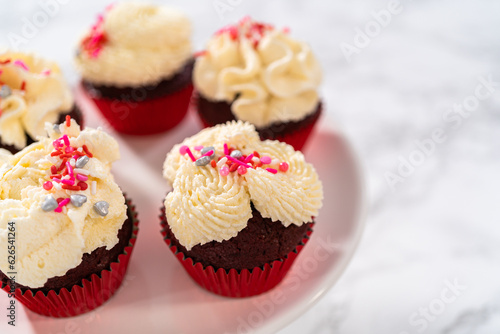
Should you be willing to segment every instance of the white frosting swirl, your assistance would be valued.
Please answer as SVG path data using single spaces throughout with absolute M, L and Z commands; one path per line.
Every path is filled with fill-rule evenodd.
M 189 20 L 182 12 L 166 7 L 140 3 L 127 2 L 115 4 L 107 11 L 104 16 L 100 16 L 97 25 L 80 43 L 80 51 L 76 59 L 76 64 L 84 79 L 97 84 L 110 85 L 119 87 L 155 84 L 176 74 L 192 55 L 192 50 L 190 38 L 191 30 L 191 24 Z M 101 44 L 88 50 L 89 42 L 92 38 L 99 39 Z
M 319 101 L 318 88 L 321 81 L 321 69 L 309 46 L 293 39 L 285 32 L 276 30 L 269 26 L 262 28 L 254 28 L 262 25 L 247 19 L 235 26 L 225 29 L 214 36 L 209 42 L 205 53 L 196 59 L 193 76 L 195 87 L 204 97 L 217 101 L 225 101 L 232 104 L 230 108 L 237 119 L 250 122 L 260 128 L 268 126 L 276 122 L 297 121 L 314 112 Z
M 276 141 L 260 141 L 254 126 L 246 122 L 238 121 L 206 129 L 176 145 L 169 153 L 164 164 L 164 177 L 173 184 L 173 189 L 167 196 L 165 200 L 166 217 L 174 234 L 181 244 L 189 250 L 196 245 L 214 241 L 229 240 L 245 228 L 252 215 L 250 201 L 263 217 L 270 218 L 274 221 L 279 220 L 285 227 L 291 224 L 300 225 L 312 221 L 321 207 L 323 197 L 322 186 L 314 167 L 306 162 L 302 153 L 294 150 L 292 146 Z M 262 168 L 248 169 L 246 174 L 240 175 L 236 171 L 226 176 L 220 176 L 219 167 L 213 168 L 210 164 L 203 167 L 196 166 L 188 156 L 180 153 L 181 146 L 185 145 L 191 148 L 198 146 L 214 146 L 216 157 L 224 156 L 224 142 L 248 155 L 256 151 L 262 155 L 271 157 L 276 161 L 266 166 L 278 169 L 278 162 L 287 162 L 290 168 L 286 171 L 273 174 Z
M 126 208 L 124 196 L 110 173 L 111 163 L 119 158 L 118 144 L 115 140 L 100 130 L 86 128 L 81 133 L 78 126 L 73 120 L 71 127 L 60 126 L 62 133 L 69 135 L 72 147 L 87 145 L 93 156 L 84 168 L 89 172 L 89 183 L 93 181 L 97 183 L 96 193 L 92 194 L 91 187 L 83 191 L 75 191 L 53 188 L 49 191 L 41 187 L 50 175 L 52 141 L 60 136 L 54 132 L 51 125 L 46 128 L 51 137 L 42 139 L 14 155 L 1 153 L 0 160 L 3 164 L 0 169 L 0 270 L 5 273 L 9 272 L 8 253 L 8 234 L 9 222 L 15 222 L 16 236 L 16 260 L 17 282 L 31 288 L 41 288 L 49 278 L 65 275 L 66 271 L 80 265 L 83 255 L 103 246 L 110 249 L 118 243 L 117 235 L 126 218 Z M 42 211 L 41 206 L 48 194 L 56 198 L 67 198 L 72 194 L 81 194 L 87 196 L 87 201 L 80 208 L 68 203 L 62 213 Z M 99 201 L 106 201 L 110 204 L 108 216 L 103 217 L 94 212 L 93 205 Z
M 57 121 L 60 114 L 69 112 L 73 106 L 73 99 L 69 88 L 63 77 L 59 67 L 54 63 L 40 58 L 32 54 L 12 52 L 5 52 L 0 55 L 0 81 L 9 87 L 12 94 L 4 98 L 0 98 L 0 139 L 3 144 L 12 145 L 19 149 L 25 148 L 27 141 L 26 133 L 34 139 L 45 134 L 44 127 L 45 122 L 53 123 Z

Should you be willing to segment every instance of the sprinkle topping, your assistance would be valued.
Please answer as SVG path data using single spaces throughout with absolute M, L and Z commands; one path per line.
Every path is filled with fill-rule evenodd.
M 75 165 L 76 168 L 82 168 L 89 162 L 90 158 L 88 156 L 84 155 L 77 158 Z
M 73 194 L 75 195 L 71 195 L 70 198 L 71 204 L 75 206 L 76 207 L 81 207 L 86 201 L 87 203 L 87 198 L 85 195 L 79 194 Z
M 226 176 L 230 173 L 236 172 L 240 175 L 245 175 L 249 168 L 252 169 L 263 168 L 267 171 L 273 174 L 277 174 L 278 172 L 287 172 L 289 168 L 289 164 L 286 162 L 282 162 L 277 159 L 273 159 L 268 156 L 262 156 L 256 151 L 248 155 L 244 155 L 240 150 L 230 147 L 231 146 L 224 142 L 223 149 L 224 154 L 216 158 L 216 149 L 212 146 L 205 147 L 201 146 L 196 146 L 193 148 L 195 152 L 199 152 L 199 157 L 195 156 L 188 146 L 184 145 L 179 148 L 180 155 L 188 155 L 195 165 L 199 167 L 209 166 L 213 168 L 218 168 L 220 176 Z
M 97 58 L 105 45 L 107 43 L 107 39 L 106 35 L 104 31 L 104 17 L 101 13 L 97 17 L 97 22 L 92 26 L 90 31 L 88 35 L 82 40 L 81 45 L 81 49 L 87 53 L 90 58 Z M 109 9 L 107 7 L 106 11 L 108 11 L 112 8 L 110 6 Z
M 79 147 L 72 146 L 68 136 L 65 134 L 52 142 L 54 149 L 47 160 L 54 164 L 50 167 L 50 180 L 44 182 L 43 187 L 46 191 L 58 190 L 75 191 L 84 191 L 88 189 L 89 174 L 88 170 L 83 169 L 93 156 L 86 145 Z M 70 203 L 76 207 L 80 207 L 87 201 L 87 197 L 82 194 L 71 194 L 67 197 L 61 199 L 52 201 L 53 197 L 49 195 L 41 205 L 42 210 L 47 211 L 62 212 L 64 207 Z M 71 127 L 71 118 L 67 115 L 65 123 L 53 127 L 56 133 L 61 133 L 61 127 Z M 94 195 L 95 185 L 92 190 Z M 92 181 L 93 186 L 96 181 Z M 54 205 L 54 201 L 58 204 Z
M 93 207 L 95 212 L 101 216 L 106 216 L 109 212 L 109 203 L 105 201 L 98 201 L 100 202 L 96 202 Z
M 13 64 L 27 71 L 29 71 L 29 67 L 27 66 L 25 62 L 19 59 L 17 60 L 15 60 Z
M 240 38 L 245 38 L 251 41 L 252 45 L 257 48 L 260 42 L 267 32 L 274 30 L 273 25 L 257 22 L 253 20 L 248 16 L 246 16 L 237 24 L 224 27 L 216 32 L 216 35 L 227 34 L 229 35 L 231 39 L 236 41 L 242 39 Z
M 42 210 L 46 212 L 54 211 L 58 206 L 58 202 L 55 200 L 53 196 L 49 195 L 48 194 L 45 198 L 45 199 L 41 206 Z
M 0 91 L 0 98 L 4 98 L 2 99 L 9 97 L 11 94 L 12 96 L 12 91 L 10 87 L 7 85 L 5 84 L 1 86 Z

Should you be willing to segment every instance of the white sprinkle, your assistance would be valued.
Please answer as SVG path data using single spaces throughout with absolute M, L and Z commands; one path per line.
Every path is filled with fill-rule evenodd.
M 257 163 L 261 160 L 259 158 L 254 156 L 253 158 L 252 156 L 252 161 L 255 163 Z
M 91 194 L 94 195 L 96 194 L 97 190 L 97 185 L 96 181 L 92 181 L 91 184 Z
M 85 169 L 75 168 L 74 171 L 76 173 L 84 175 L 89 175 L 90 173 L 89 171 Z
M 83 152 L 83 148 L 81 147 L 80 147 L 76 150 L 79 152 Z
M 74 167 L 75 167 L 75 159 L 73 158 L 71 158 L 70 161 L 69 160 L 71 166 Z
M 218 169 L 219 168 L 224 165 L 227 161 L 228 160 L 227 157 L 223 157 L 217 164 Z
M 279 164 L 279 160 L 275 158 L 276 159 L 272 159 L 271 164 L 272 165 L 278 165 Z
M 65 176 L 64 175 L 63 179 L 70 180 L 71 178 L 69 174 Z
M 60 190 L 62 189 L 61 185 L 57 182 L 53 182 L 53 185 L 56 190 Z

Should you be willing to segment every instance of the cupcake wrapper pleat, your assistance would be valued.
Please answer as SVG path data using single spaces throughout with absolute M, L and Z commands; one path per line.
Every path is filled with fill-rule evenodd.
M 89 279 L 83 279 L 81 285 L 74 285 L 70 292 L 65 288 L 61 289 L 57 292 L 51 289 L 46 295 L 40 291 L 35 294 L 30 290 L 22 291 L 19 287 L 15 291 L 15 298 L 30 310 L 41 315 L 59 318 L 76 316 L 91 311 L 105 303 L 116 291 L 121 285 L 125 276 L 132 252 L 137 239 L 138 229 L 139 222 L 137 218 L 137 214 L 131 200 L 126 199 L 127 205 L 130 211 L 133 224 L 133 228 L 132 235 L 127 246 L 119 257 L 117 262 L 111 263 L 110 270 L 104 270 L 98 275 L 94 274 Z M 1 289 L 10 294 L 10 285 L 4 285 Z
M 116 99 L 98 98 L 87 94 L 110 124 L 115 130 L 121 133 L 135 135 L 147 135 L 164 132 L 174 127 L 182 121 L 187 113 L 189 106 L 193 89 L 192 83 L 185 87 L 171 94 L 162 97 L 135 102 L 122 101 Z
M 178 251 L 176 246 L 171 245 L 171 240 L 167 237 L 166 228 L 167 223 L 165 215 L 164 207 L 160 216 L 162 228 L 161 232 L 167 245 L 180 263 L 195 282 L 205 289 L 219 295 L 230 297 L 248 297 L 261 294 L 273 288 L 281 282 L 288 272 L 300 252 L 308 241 L 313 231 L 309 229 L 306 236 L 296 248 L 283 257 L 272 262 L 268 263 L 261 267 L 256 267 L 250 270 L 246 269 L 240 270 L 232 269 L 228 271 L 224 269 L 220 268 L 216 270 L 213 266 L 203 266 L 200 262 L 195 263 L 192 258 L 187 257 L 184 253 Z

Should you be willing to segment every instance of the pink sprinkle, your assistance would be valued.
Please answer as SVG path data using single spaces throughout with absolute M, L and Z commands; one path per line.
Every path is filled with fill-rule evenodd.
M 73 180 L 63 179 L 61 182 L 68 185 L 74 185 L 75 182 Z
M 252 167 L 248 165 L 235 158 L 231 157 L 230 155 L 226 155 L 226 158 L 231 161 L 247 168 L 251 168 Z
M 252 159 L 254 155 L 252 152 L 250 155 L 248 155 L 244 161 L 244 163 L 249 163 Z
M 71 199 L 67 198 L 63 200 L 59 203 L 58 209 L 57 207 L 54 211 L 59 213 L 62 212 L 62 208 L 67 205 L 70 201 L 70 200 Z
M 67 135 L 63 135 L 61 138 L 64 142 L 66 146 L 70 146 L 70 142 L 68 137 Z
M 76 176 L 76 180 L 77 179 L 81 181 L 85 181 L 84 182 L 88 180 L 88 177 L 84 175 L 81 174 L 77 174 Z
M 214 150 L 211 150 L 202 155 L 203 156 L 212 156 L 210 155 L 214 154 Z
M 245 166 L 241 166 L 241 165 L 237 168 L 237 172 L 241 175 L 243 175 L 247 173 L 247 168 Z
M 60 179 L 54 178 L 51 180 L 54 182 L 60 183 L 62 181 Z
M 288 27 L 284 27 L 283 29 L 283 33 L 288 34 L 290 32 L 290 28 Z
M 261 157 L 260 161 L 264 164 L 270 164 L 272 160 L 269 156 L 264 156 L 262 157 Z
M 49 76 L 51 74 L 51 70 L 49 69 L 45 70 L 40 74 L 47 76 Z
M 73 158 L 74 160 L 75 158 L 75 162 L 79 157 L 78 155 L 74 155 Z
M 186 150 L 186 152 L 193 162 L 197 160 L 196 159 L 189 148 L 189 146 Z
M 229 28 L 228 26 L 228 31 L 230 35 L 233 40 L 236 40 L 238 36 L 238 29 L 235 27 L 234 26 L 230 26 Z
M 70 176 L 71 178 L 73 175 L 73 169 L 70 163 L 71 162 L 66 162 L 66 166 L 68 171 L 68 173 Z
M 69 146 L 65 148 L 65 152 L 68 153 L 74 152 L 75 150 L 73 147 Z
M 58 149 L 62 146 L 60 142 L 60 139 L 56 139 L 58 140 L 54 140 L 53 143 L 52 143 L 55 149 Z
M 205 147 L 202 145 L 197 145 L 199 146 L 195 146 L 194 148 L 196 151 L 200 151 Z
M 224 153 L 225 155 L 229 155 L 229 151 L 227 143 L 224 143 Z
M 27 65 L 21 60 L 17 60 L 13 62 L 15 63 L 14 64 L 22 68 L 27 71 L 29 71 L 29 69 Z
M 101 48 L 98 48 L 94 50 L 91 54 L 91 58 L 97 58 L 101 50 Z
M 279 167 L 280 171 L 285 172 L 289 169 L 289 164 L 285 162 L 281 162 L 279 165 Z
M 188 147 L 189 146 L 184 145 L 180 147 L 179 152 L 182 156 L 183 155 L 186 154 Z
M 225 165 L 221 167 L 220 170 L 220 175 L 223 176 L 227 176 L 229 173 L 229 167 L 228 169 L 227 165 Z
M 278 171 L 276 169 L 270 168 L 266 168 L 266 172 L 267 171 L 273 174 L 277 174 Z
M 48 191 L 52 189 L 53 185 L 54 184 L 50 181 L 48 181 L 43 184 L 43 188 Z

